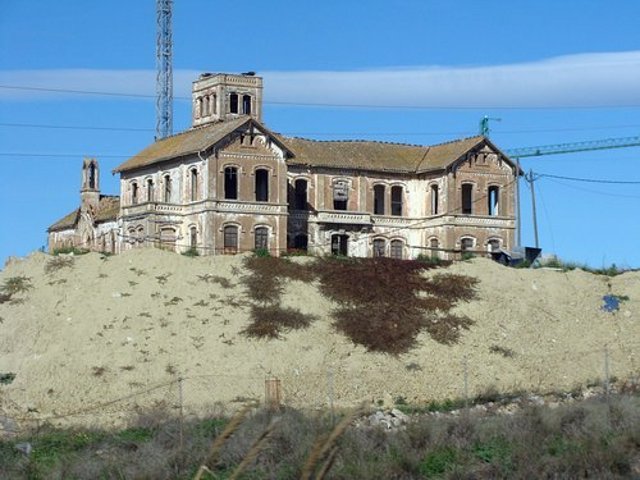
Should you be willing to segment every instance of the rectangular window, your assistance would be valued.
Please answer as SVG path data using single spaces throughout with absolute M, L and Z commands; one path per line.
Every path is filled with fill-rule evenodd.
M 334 183 L 333 188 L 333 198 L 334 210 L 347 210 L 348 196 L 348 184 L 344 181 L 339 181 Z
M 265 169 L 258 169 L 255 173 L 255 197 L 256 201 L 261 202 L 269 202 L 269 171 Z
M 232 199 L 234 200 L 238 198 L 238 188 L 237 169 L 234 167 L 226 167 L 224 171 L 224 199 Z
M 234 226 L 226 226 L 224 229 L 224 254 L 234 254 L 238 252 L 238 227 Z
M 171 202 L 171 192 L 172 188 L 171 183 L 171 177 L 167 175 L 164 178 L 164 190 L 163 201 L 167 203 Z
M 374 185 L 374 215 L 385 215 L 385 196 L 386 190 L 384 185 Z
M 472 204 L 473 204 L 472 200 L 473 184 L 463 184 L 462 187 L 461 197 L 462 209 L 461 207 L 462 214 L 472 214 L 473 209 L 472 208 Z
M 198 198 L 198 174 L 197 170 L 193 169 L 194 170 L 191 170 L 190 182 L 191 188 L 191 201 L 196 201 Z
M 255 249 L 268 249 L 268 241 L 269 233 L 268 228 L 264 227 L 260 227 L 255 229 Z
M 399 186 L 394 186 L 391 190 L 391 214 L 395 216 L 402 216 L 403 212 L 403 188 Z

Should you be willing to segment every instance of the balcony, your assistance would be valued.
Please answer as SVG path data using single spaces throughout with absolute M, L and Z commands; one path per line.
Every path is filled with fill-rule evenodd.
M 182 205 L 177 205 L 165 203 L 147 202 L 123 207 L 123 216 L 141 215 L 154 213 L 169 214 L 180 214 L 184 211 Z
M 368 213 L 360 212 L 337 211 L 334 210 L 330 211 L 318 211 L 314 220 L 318 223 L 344 224 L 372 226 L 371 215 Z

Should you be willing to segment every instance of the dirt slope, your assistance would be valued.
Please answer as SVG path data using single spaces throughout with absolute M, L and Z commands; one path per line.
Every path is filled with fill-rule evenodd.
M 17 420 L 27 417 L 64 422 L 109 424 L 137 407 L 162 402 L 173 406 L 179 401 L 178 376 L 184 377 L 182 396 L 186 412 L 200 412 L 218 402 L 230 405 L 247 398 L 264 398 L 264 378 L 272 375 L 281 378 L 285 402 L 294 406 L 323 407 L 332 400 L 338 405 L 349 405 L 359 401 L 389 401 L 401 396 L 412 402 L 462 396 L 465 356 L 471 396 L 492 385 L 504 390 L 525 389 L 540 391 L 570 388 L 604 376 L 604 346 L 608 345 L 611 374 L 623 379 L 640 371 L 637 354 L 640 349 L 640 272 L 628 273 L 612 278 L 579 271 L 511 270 L 484 259 L 456 264 L 447 270 L 479 278 L 478 299 L 456 308 L 476 322 L 456 346 L 439 345 L 426 334 L 420 338 L 421 347 L 399 357 L 367 352 L 331 328 L 332 303 L 319 294 L 315 283 L 287 282 L 283 304 L 320 317 L 309 329 L 287 333 L 282 341 L 248 340 L 240 332 L 248 322 L 249 303 L 244 293 L 242 257 L 189 258 L 157 250 L 138 250 L 107 258 L 94 253 L 73 258 L 73 265 L 45 274 L 46 265 L 53 258 L 41 253 L 10 262 L 0 274 L 0 284 L 15 276 L 29 277 L 34 288 L 0 305 L 0 373 L 16 373 L 13 383 L 0 386 L 0 409 Z M 615 314 L 602 312 L 602 296 L 608 293 L 629 297 Z M 140 392 L 165 384 L 144 395 Z

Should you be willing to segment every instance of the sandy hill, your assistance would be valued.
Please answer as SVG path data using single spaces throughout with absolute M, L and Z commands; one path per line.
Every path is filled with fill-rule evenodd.
M 465 357 L 470 395 L 494 386 L 502 390 L 527 389 L 538 391 L 569 389 L 604 376 L 604 347 L 608 347 L 610 373 L 622 379 L 639 373 L 640 272 L 633 272 L 610 278 L 579 271 L 568 272 L 508 269 L 483 258 L 452 265 L 447 271 L 478 278 L 478 298 L 455 308 L 476 322 L 452 347 L 437 343 L 426 334 L 420 336 L 418 348 L 399 356 L 368 352 L 332 328 L 332 302 L 321 295 L 315 282 L 286 281 L 282 304 L 319 317 L 309 328 L 288 333 L 280 340 L 247 339 L 240 331 L 247 326 L 250 308 L 242 278 L 246 274 L 242 256 L 190 258 L 158 250 L 137 250 L 113 257 L 90 254 L 73 257 L 72 264 L 46 272 L 53 257 L 38 253 L 23 259 L 12 259 L 0 274 L 0 286 L 15 277 L 29 277 L 32 288 L 0 304 L 0 373 L 15 373 L 14 381 L 0 386 L 0 409 L 9 417 L 108 423 L 138 407 L 159 403 L 175 405 L 180 395 L 176 379 L 183 376 L 182 397 L 187 412 L 201 412 L 217 402 L 227 404 L 264 396 L 265 376 L 280 377 L 285 402 L 294 406 L 323 407 L 333 399 L 336 405 L 348 405 L 364 400 L 374 402 L 402 397 L 411 402 L 462 396 Z M 628 298 L 614 314 L 602 311 L 603 295 L 610 293 Z

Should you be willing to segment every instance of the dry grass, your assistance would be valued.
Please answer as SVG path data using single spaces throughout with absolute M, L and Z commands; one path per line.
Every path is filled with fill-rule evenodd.
M 253 305 L 250 314 L 251 322 L 246 328 L 242 330 L 242 333 L 249 337 L 259 338 L 276 339 L 281 338 L 283 333 L 293 330 L 307 328 L 316 318 L 311 315 L 306 315 L 297 310 L 290 308 L 284 308 L 278 304 L 265 306 Z
M 45 273 L 48 274 L 53 273 L 65 268 L 73 268 L 75 260 L 73 256 L 56 256 L 47 261 L 44 268 Z

